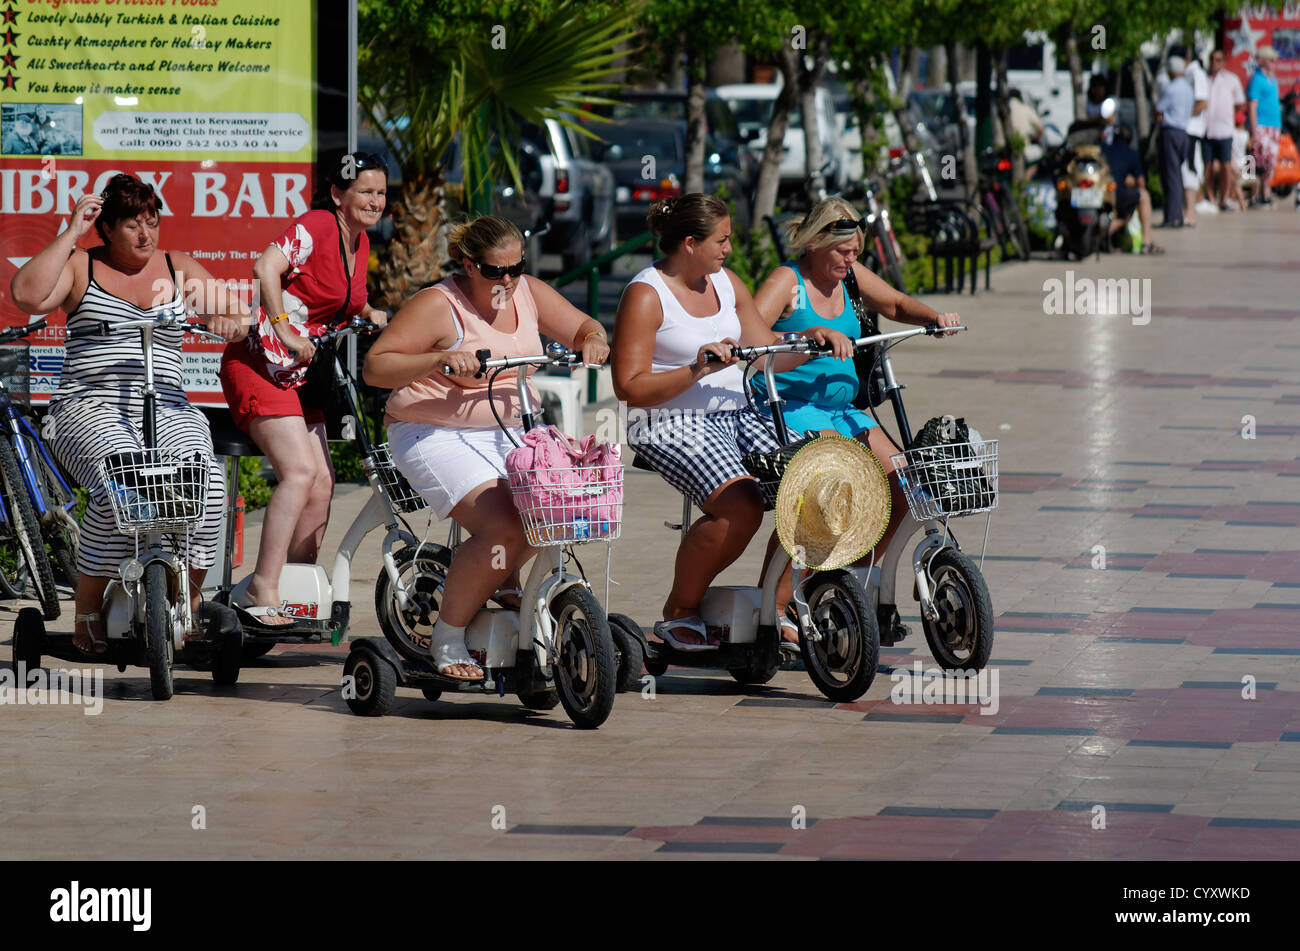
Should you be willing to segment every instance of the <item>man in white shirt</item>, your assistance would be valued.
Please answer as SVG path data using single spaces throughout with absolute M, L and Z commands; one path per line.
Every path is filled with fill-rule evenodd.
M 1208 170 L 1207 197 L 1217 205 L 1221 211 L 1230 211 L 1233 206 L 1228 203 L 1232 183 L 1231 169 L 1235 111 L 1245 104 L 1244 90 L 1235 72 L 1224 68 L 1225 54 L 1220 48 L 1211 53 L 1209 75 L 1210 81 L 1207 105 L 1204 113 L 1206 128 L 1203 144 L 1203 163 Z
M 1197 194 L 1201 187 L 1204 170 L 1202 147 L 1206 132 L 1205 110 L 1208 104 L 1209 90 L 1209 79 L 1199 60 L 1193 56 L 1187 59 L 1185 78 L 1192 85 L 1194 97 L 1193 113 L 1186 130 L 1189 138 L 1187 156 L 1182 173 L 1185 192 L 1185 206 L 1188 210 L 1186 222 L 1190 226 L 1195 226 L 1198 212 L 1217 212 L 1217 206 L 1207 201 L 1197 201 Z

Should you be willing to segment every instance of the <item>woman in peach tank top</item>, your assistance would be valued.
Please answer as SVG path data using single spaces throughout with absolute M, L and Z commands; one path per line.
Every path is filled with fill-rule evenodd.
M 474 378 L 480 367 L 475 351 L 488 348 L 493 358 L 541 353 L 541 333 L 582 354 L 587 365 L 602 365 L 610 354 L 604 329 L 545 283 L 524 274 L 523 236 L 513 224 L 498 217 L 481 217 L 452 226 L 448 252 L 464 272 L 418 292 L 399 311 L 366 357 L 363 376 L 369 385 L 394 389 L 386 407 L 388 434 L 395 464 L 440 517 L 450 516 L 470 534 L 453 558 L 446 580 L 440 614 L 433 631 L 431 653 L 440 673 L 459 679 L 482 680 L 483 672 L 469 657 L 464 644 L 464 628 L 490 597 L 517 599 L 521 567 L 532 557 L 505 478 L 505 456 L 514 446 L 497 424 L 488 401 L 487 378 Z M 518 390 L 507 372 L 493 389 L 493 402 L 503 421 L 519 426 Z

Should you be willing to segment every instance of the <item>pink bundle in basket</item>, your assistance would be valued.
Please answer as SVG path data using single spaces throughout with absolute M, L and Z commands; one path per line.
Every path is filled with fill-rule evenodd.
M 526 519 L 545 526 L 571 526 L 573 538 L 599 537 L 618 530 L 623 496 L 621 446 L 607 442 L 598 444 L 593 434 L 576 441 L 554 426 L 529 430 L 523 437 L 523 445 L 512 450 L 506 457 L 506 468 L 516 507 Z

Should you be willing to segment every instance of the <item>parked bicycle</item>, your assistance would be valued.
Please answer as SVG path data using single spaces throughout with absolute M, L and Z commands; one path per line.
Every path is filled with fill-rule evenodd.
M 45 620 L 55 620 L 60 614 L 54 568 L 75 587 L 79 526 L 71 514 L 76 498 L 30 418 L 30 348 L 27 343 L 0 346 L 0 595 L 11 600 L 21 598 L 29 586 L 34 590 Z M 24 338 L 46 327 L 45 319 L 0 331 L 0 345 Z
M 1029 233 L 1018 202 L 1011 191 L 1009 179 L 1012 163 L 1008 149 L 998 151 L 988 150 L 981 157 L 978 190 L 979 200 L 986 211 L 992 235 L 998 242 L 1004 259 L 1014 257 L 1024 261 L 1030 258 Z

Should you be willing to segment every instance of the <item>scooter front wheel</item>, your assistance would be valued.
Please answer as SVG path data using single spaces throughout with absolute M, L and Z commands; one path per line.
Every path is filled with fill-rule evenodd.
M 808 608 L 817 640 L 801 635 L 800 645 L 804 663 L 811 680 L 827 698 L 837 702 L 851 702 L 860 698 L 870 687 L 876 673 L 879 653 L 879 632 L 873 612 L 859 582 L 849 571 L 833 570 L 817 573 L 806 586 Z
M 28 673 L 41 667 L 44 642 L 45 625 L 41 610 L 31 607 L 25 607 L 20 610 L 14 623 L 12 644 L 14 669 L 17 674 L 19 664 L 23 664 Z
M 388 663 L 375 655 L 371 650 L 354 648 L 347 657 L 344 667 L 345 700 L 350 710 L 360 716 L 383 716 L 391 708 L 396 688 L 396 672 Z
M 617 666 L 616 651 L 607 618 L 595 596 L 584 587 L 571 587 L 562 592 L 549 606 L 556 621 L 556 657 L 554 677 L 560 701 L 572 721 L 580 728 L 593 729 L 601 725 L 611 712 L 617 687 Z
M 156 561 L 147 565 L 143 579 L 145 595 L 146 619 L 146 654 L 149 671 L 152 697 L 156 700 L 168 700 L 174 695 L 173 672 L 172 612 L 168 594 L 168 581 L 165 565 Z
M 922 622 L 928 644 L 937 663 L 947 670 L 980 670 L 987 664 L 993 644 L 994 628 L 992 600 L 986 584 L 978 568 L 970 558 L 950 547 L 937 553 L 929 564 L 934 604 L 939 616 L 933 622 L 923 617 Z

